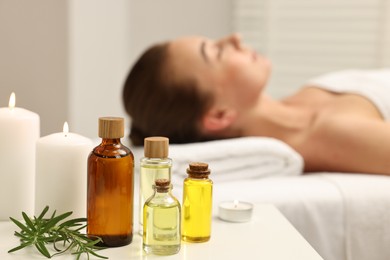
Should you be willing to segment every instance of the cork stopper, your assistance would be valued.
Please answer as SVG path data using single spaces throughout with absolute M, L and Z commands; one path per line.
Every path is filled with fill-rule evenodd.
M 169 139 L 165 137 L 155 136 L 153 137 L 148 137 L 144 139 L 144 156 L 150 158 L 167 158 L 168 156 Z
M 167 179 L 156 179 L 155 182 L 155 187 L 158 192 L 167 192 L 169 190 L 170 186 L 170 181 Z
M 98 132 L 99 137 L 104 138 L 113 139 L 122 138 L 124 135 L 124 119 L 119 117 L 100 117 L 99 120 L 99 134 Z
M 207 163 L 197 162 L 193 162 L 189 164 L 189 168 L 187 168 L 187 172 L 191 177 L 196 178 L 207 178 L 210 173 L 210 171 Z

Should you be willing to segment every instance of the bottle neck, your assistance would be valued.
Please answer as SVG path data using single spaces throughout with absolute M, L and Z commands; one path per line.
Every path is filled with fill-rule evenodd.
M 120 138 L 113 138 L 115 139 L 109 138 L 102 138 L 102 140 L 100 144 L 93 149 L 93 153 L 98 156 L 102 157 L 111 158 L 115 158 L 124 157 L 128 155 L 134 156 L 132 154 L 132 153 L 129 148 L 128 148 L 121 143 Z
M 116 138 L 112 139 L 108 138 L 102 138 L 101 144 L 104 145 L 116 145 L 121 144 L 120 138 Z
M 159 197 L 165 196 L 171 192 L 168 191 L 156 191 L 155 193 L 156 195 L 154 196 Z
M 169 187 L 156 187 L 156 186 L 154 187 L 155 195 L 158 196 L 164 196 L 170 193 L 172 188 L 171 184 Z

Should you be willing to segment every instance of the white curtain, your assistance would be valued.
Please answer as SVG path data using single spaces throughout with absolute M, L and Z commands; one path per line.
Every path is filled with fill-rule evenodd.
M 332 71 L 353 68 L 372 68 L 390 66 L 390 1 L 386 0 L 233 0 L 233 29 L 242 35 L 244 42 L 270 58 L 273 64 L 273 73 L 268 92 L 275 97 L 281 97 L 291 93 L 301 86 L 307 79 L 320 74 Z

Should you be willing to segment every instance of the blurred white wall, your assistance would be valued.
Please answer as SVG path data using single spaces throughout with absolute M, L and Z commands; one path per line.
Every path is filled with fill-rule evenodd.
M 387 33 L 383 35 L 383 44 L 382 48 L 384 52 L 383 61 L 383 65 L 387 67 L 390 67 L 390 1 L 386 1 L 385 3 L 385 7 L 383 11 L 384 22 L 383 26 L 383 30 L 387 32 Z
M 22 0 L 0 0 L 0 107 L 7 107 L 11 92 L 16 92 L 16 106 L 23 107 L 40 114 L 41 123 L 41 133 L 46 134 L 50 132 L 59 132 L 62 128 L 64 122 L 67 118 L 68 75 L 68 42 L 67 5 L 66 1 L 38 0 L 34 1 Z
M 121 98 L 122 85 L 128 71 L 135 58 L 147 47 L 155 42 L 186 34 L 200 34 L 211 37 L 218 37 L 231 32 L 231 0 L 195 1 L 169 0 L 160 1 L 152 0 L 69 0 L 63 1 L 41 0 L 0 0 L 0 107 L 7 106 L 10 92 L 16 92 L 18 106 L 34 111 L 41 116 L 41 136 L 62 130 L 63 121 L 68 121 L 72 132 L 76 132 L 92 138 L 97 138 L 97 120 L 99 116 L 125 116 Z
M 117 0 L 113 1 L 105 0 L 69 0 L 68 12 L 69 26 L 69 50 L 68 54 L 69 62 L 69 83 L 68 87 L 69 93 L 67 111 L 71 130 L 92 138 L 97 138 L 98 128 L 98 118 L 102 116 L 124 116 L 120 95 L 122 88 L 123 79 L 128 70 L 132 36 L 130 30 L 130 5 L 128 0 Z
M 206 0 L 191 1 L 175 0 L 165 0 L 161 1 L 151 0 L 131 0 L 131 13 L 130 17 L 131 21 L 132 49 L 132 58 L 137 56 L 149 45 L 158 41 L 162 41 L 184 35 L 202 35 L 213 38 L 217 38 L 228 34 L 232 32 L 232 9 L 231 11 L 232 0 L 214 0 L 210 1 Z

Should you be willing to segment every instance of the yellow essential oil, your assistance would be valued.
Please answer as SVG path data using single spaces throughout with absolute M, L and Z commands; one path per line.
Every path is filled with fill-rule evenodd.
M 144 141 L 144 155 L 145 157 L 140 160 L 140 178 L 139 201 L 139 234 L 142 235 L 143 233 L 143 208 L 145 201 L 153 195 L 154 191 L 153 187 L 156 179 L 164 179 L 171 180 L 171 174 L 172 160 L 168 157 L 168 153 L 169 139 L 165 137 L 147 137 Z
M 208 164 L 204 163 L 191 163 L 187 169 L 188 177 L 184 180 L 182 214 L 182 240 L 188 242 L 205 242 L 210 239 L 211 231 L 212 205 L 212 189 L 213 183 L 208 177 L 210 171 L 208 168 Z
M 181 241 L 180 212 L 181 213 L 179 201 L 170 194 L 170 181 L 165 179 L 158 179 L 155 183 L 155 190 L 154 195 L 145 202 L 143 209 L 143 250 L 147 253 L 159 255 L 170 255 L 178 253 L 180 251 Z

